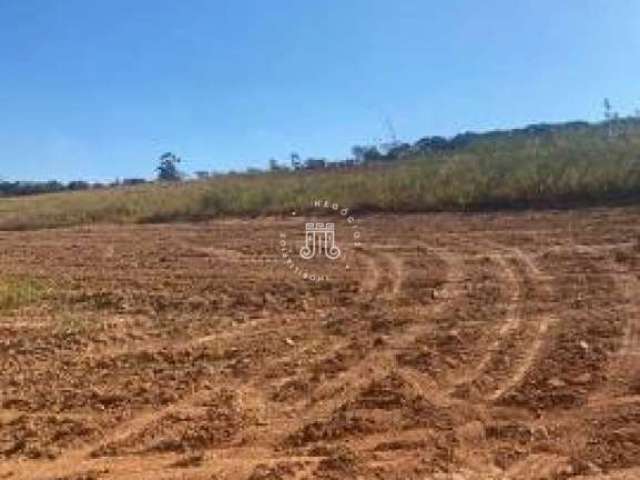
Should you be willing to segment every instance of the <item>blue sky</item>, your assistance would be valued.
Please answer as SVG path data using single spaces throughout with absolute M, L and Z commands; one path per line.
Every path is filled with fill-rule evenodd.
M 533 122 L 600 118 L 605 95 L 623 115 L 640 107 L 640 2 L 633 0 L 438 0 L 297 0 L 183 0 L 0 0 L 0 177 L 7 179 L 109 180 L 118 177 L 152 177 L 157 157 L 168 149 L 183 156 L 185 171 L 241 169 L 248 166 L 265 166 L 271 157 L 286 159 L 290 151 L 333 158 L 346 157 L 352 145 L 368 143 L 388 136 L 384 118 L 390 118 L 400 139 L 413 141 L 421 136 L 524 125 Z

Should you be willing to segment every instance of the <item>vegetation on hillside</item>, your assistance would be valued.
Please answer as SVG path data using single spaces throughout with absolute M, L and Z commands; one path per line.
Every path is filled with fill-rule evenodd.
M 371 161 L 348 168 L 305 169 L 225 175 L 203 180 L 183 182 L 162 182 L 122 188 L 113 188 L 4 199 L 0 200 L 0 229 L 25 229 L 74 225 L 100 222 L 125 223 L 194 220 L 233 215 L 257 215 L 280 214 L 310 209 L 314 199 L 327 199 L 354 210 L 404 212 L 526 207 L 541 207 L 600 203 L 640 197 L 640 120 L 628 118 L 597 125 L 575 123 L 562 126 L 486 134 L 463 146 L 412 150 L 403 155 L 400 161 Z

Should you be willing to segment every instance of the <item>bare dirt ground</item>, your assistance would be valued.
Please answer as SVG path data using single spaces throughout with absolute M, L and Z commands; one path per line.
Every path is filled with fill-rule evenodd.
M 337 262 L 329 282 L 306 283 L 284 266 L 278 243 L 282 231 L 299 238 L 301 219 L 230 220 L 194 225 L 107 226 L 48 231 L 4 233 L 0 235 L 0 282 L 27 286 L 0 310 L 0 479 L 215 479 L 266 480 L 289 479 L 593 479 L 640 479 L 640 212 L 630 209 L 601 209 L 584 211 L 504 214 L 370 216 L 362 219 L 363 245 L 347 268 Z

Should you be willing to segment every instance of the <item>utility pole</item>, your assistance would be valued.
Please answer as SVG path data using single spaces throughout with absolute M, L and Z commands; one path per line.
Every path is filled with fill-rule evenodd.
M 393 124 L 389 116 L 385 116 L 385 123 L 387 127 L 391 142 L 392 146 L 396 146 L 398 142 L 396 132 Z
M 604 98 L 604 115 L 607 122 L 608 130 L 608 137 L 611 138 L 613 137 L 613 121 L 614 115 L 612 111 L 612 107 L 610 102 L 608 98 Z

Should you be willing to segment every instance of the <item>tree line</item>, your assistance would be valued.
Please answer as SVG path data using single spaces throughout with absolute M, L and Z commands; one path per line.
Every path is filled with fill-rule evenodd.
M 605 100 L 604 122 L 596 123 L 577 121 L 552 124 L 548 123 L 533 124 L 523 128 L 504 130 L 495 130 L 481 133 L 465 132 L 448 138 L 441 136 L 425 136 L 412 143 L 394 141 L 386 143 L 353 146 L 349 157 L 341 160 L 331 160 L 320 157 L 309 157 L 303 160 L 297 152 L 291 153 L 288 159 L 281 161 L 271 158 L 268 164 L 268 170 L 272 172 L 337 169 L 346 169 L 375 164 L 396 162 L 407 158 L 426 157 L 434 154 L 461 151 L 475 146 L 492 145 L 512 140 L 538 141 L 551 140 L 557 135 L 580 132 L 611 138 L 624 135 L 640 126 L 640 112 L 628 117 L 621 117 L 612 110 L 610 102 Z M 124 178 L 108 183 L 81 181 L 60 182 L 56 180 L 40 182 L 32 181 L 0 181 L 0 196 L 18 196 L 141 185 L 150 181 L 143 178 Z M 178 182 L 190 177 L 179 169 L 183 159 L 168 151 L 159 157 L 155 180 L 161 182 Z M 195 171 L 194 175 L 196 179 L 205 179 L 218 175 L 214 172 L 204 171 Z M 241 173 L 250 175 L 263 174 L 266 170 L 251 168 Z M 232 171 L 226 175 L 240 174 Z
M 126 178 L 121 180 L 119 179 L 108 183 L 83 181 L 79 180 L 64 182 L 55 180 L 49 181 L 0 181 L 0 196 L 21 196 L 34 195 L 48 193 L 55 193 L 69 191 L 95 190 L 123 186 L 129 186 L 147 183 L 147 180 L 140 178 Z

